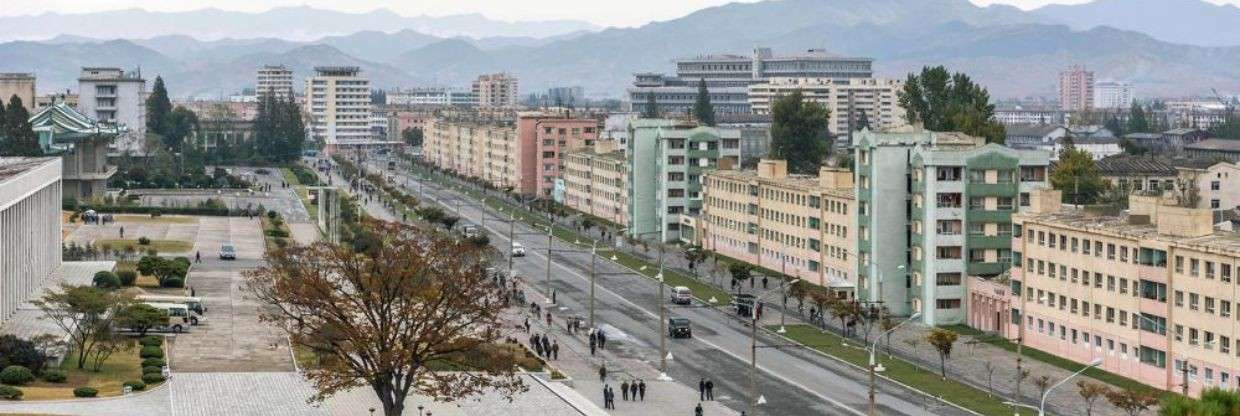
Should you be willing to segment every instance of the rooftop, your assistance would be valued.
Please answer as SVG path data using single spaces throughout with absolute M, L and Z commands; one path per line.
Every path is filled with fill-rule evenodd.
M 58 159 L 54 157 L 4 157 L 0 159 L 0 185 L 27 172 Z
M 1104 176 L 1113 175 L 1140 174 L 1167 176 L 1173 176 L 1177 174 L 1175 167 L 1167 159 L 1155 156 L 1135 156 L 1124 154 L 1120 154 L 1101 159 L 1096 162 L 1096 166 L 1099 173 Z
M 1138 239 L 1162 241 L 1166 243 L 1206 250 L 1224 251 L 1232 255 L 1240 256 L 1240 233 L 1216 230 L 1210 235 L 1191 238 L 1162 235 L 1157 232 L 1157 226 L 1152 222 L 1134 224 L 1129 221 L 1129 216 L 1125 213 L 1115 216 L 1102 216 L 1090 214 L 1081 209 L 1065 206 L 1056 212 L 1046 213 L 1025 213 L 1015 214 L 1027 221 L 1058 225 L 1071 229 Z
M 1231 152 L 1240 152 L 1240 140 L 1213 138 L 1215 139 L 1209 139 L 1193 144 L 1186 145 L 1184 149 L 1207 150 L 1215 150 Z
M 782 178 L 765 178 L 760 176 L 757 170 L 749 169 L 745 170 L 727 169 L 711 170 L 707 175 L 738 181 L 746 182 L 753 181 L 768 185 L 789 188 L 804 192 L 820 192 L 825 195 L 841 198 L 854 198 L 854 188 L 823 188 L 818 176 L 799 174 L 790 174 Z
M 1054 124 L 1015 124 L 1006 126 L 1006 135 L 1010 137 L 1016 136 L 1025 137 L 1040 137 L 1045 136 L 1064 127 Z

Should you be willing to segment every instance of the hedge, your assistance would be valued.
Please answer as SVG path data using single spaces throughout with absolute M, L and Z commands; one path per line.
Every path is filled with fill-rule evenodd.
M 23 391 L 15 387 L 7 386 L 0 386 L 0 397 L 9 400 L 20 400 L 23 395 Z
M 166 365 L 166 360 L 159 358 L 148 358 L 143 360 L 141 364 L 143 368 L 152 366 L 157 367 L 162 367 Z
M 159 383 L 165 380 L 161 373 L 145 373 L 141 378 L 142 381 L 148 385 Z
M 83 210 L 93 210 L 100 213 L 159 214 L 178 215 L 217 216 L 245 216 L 244 210 L 231 210 L 227 208 L 207 207 L 169 207 L 126 205 L 77 205 L 76 208 Z M 62 208 L 66 210 L 71 210 L 75 208 L 63 203 Z
M 147 384 L 142 381 L 138 380 L 131 380 L 123 383 L 123 386 L 127 387 L 131 387 L 133 391 L 141 391 L 145 389 Z
M 81 387 L 73 389 L 73 393 L 75 397 L 83 398 L 87 398 L 94 397 L 98 394 L 98 390 L 94 388 L 88 387 Z
M 17 365 L 13 365 L 4 368 L 0 373 L 0 382 L 10 385 L 23 385 L 34 380 L 34 375 L 28 368 Z
M 164 354 L 163 350 L 157 346 L 144 346 L 140 351 L 139 357 L 144 358 L 163 358 Z
M 56 383 L 64 383 L 67 379 L 67 373 L 62 370 L 52 369 L 44 372 L 43 377 L 44 380 L 49 382 Z
M 149 335 L 144 337 L 139 340 L 139 344 L 143 346 L 162 346 L 165 340 L 159 336 Z

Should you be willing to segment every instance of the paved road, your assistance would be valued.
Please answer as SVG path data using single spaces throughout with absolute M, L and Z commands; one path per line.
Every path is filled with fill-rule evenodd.
M 785 343 L 762 334 L 758 343 L 759 390 L 768 403 L 757 410 L 767 414 L 863 414 L 867 405 L 866 373 L 799 348 L 777 348 Z M 702 376 L 714 378 L 720 391 L 717 398 L 734 409 L 747 409 L 748 384 L 749 329 L 725 313 L 702 307 L 672 307 L 670 315 L 691 318 L 696 338 L 669 342 L 674 359 L 669 366 L 669 375 L 680 382 L 693 385 Z M 657 363 L 659 339 L 656 301 L 657 286 L 652 280 L 634 275 L 612 274 L 597 279 L 596 317 L 600 327 L 616 335 L 626 353 Z M 589 289 L 588 269 L 591 257 L 583 252 L 556 252 L 553 256 L 551 287 L 555 289 L 559 303 L 584 315 Z M 927 401 L 912 392 L 894 386 L 882 385 L 879 398 L 880 415 L 969 414 L 959 409 Z M 539 290 L 545 290 L 547 239 L 534 230 L 519 224 L 516 239 L 527 247 L 529 255 L 514 262 L 518 275 L 531 276 L 527 281 Z M 462 197 L 454 191 L 434 188 L 423 182 L 424 199 L 445 204 L 455 209 Z M 478 225 L 484 214 L 473 201 L 460 206 L 462 217 Z M 501 247 L 506 240 L 507 226 L 495 221 L 485 221 L 485 228 L 491 231 Z M 620 273 L 628 270 L 601 257 L 597 264 L 599 273 Z M 402 185 L 415 196 L 419 187 L 416 178 L 401 174 Z M 555 242 L 554 250 L 580 248 L 561 242 Z M 495 218 L 493 212 L 486 212 L 487 218 Z

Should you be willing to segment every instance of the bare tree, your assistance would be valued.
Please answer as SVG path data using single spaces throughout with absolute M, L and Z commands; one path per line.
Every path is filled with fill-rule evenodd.
M 1034 378 L 1032 382 L 1039 390 L 1039 398 L 1045 395 L 1052 383 L 1050 377 L 1045 375 Z
M 1096 400 L 1106 395 L 1109 389 L 1106 385 L 1100 383 L 1092 382 L 1088 380 L 1081 380 L 1076 383 L 1079 388 L 1078 393 L 1085 402 L 1086 416 L 1092 416 L 1092 409 Z
M 51 321 L 68 335 L 70 345 L 77 356 L 77 369 L 84 369 L 87 359 L 98 345 L 101 339 L 100 334 L 110 331 L 113 318 L 122 307 L 128 303 L 127 298 L 120 294 L 89 286 L 75 286 L 62 283 L 57 290 L 48 290 L 43 296 L 31 302 L 44 313 L 44 318 Z
M 1020 401 L 1023 397 L 1021 390 L 1022 383 L 1026 379 L 1031 375 L 1030 370 L 1026 369 L 1020 369 L 1015 376 L 1015 384 L 1016 382 L 1015 391 L 1015 397 L 1014 401 Z
M 994 372 L 996 368 L 990 361 L 983 362 L 984 368 L 987 374 L 987 392 L 988 396 L 993 396 L 993 385 L 992 381 Z
M 513 358 L 507 353 L 477 359 L 478 352 L 486 350 L 500 338 L 503 289 L 494 284 L 485 272 L 489 250 L 426 228 L 403 224 L 366 221 L 362 226 L 380 237 L 378 243 L 367 247 L 365 252 L 356 252 L 349 246 L 321 242 L 310 246 L 282 248 L 269 252 L 264 266 L 246 273 L 246 289 L 269 306 L 260 317 L 289 331 L 293 344 L 314 349 L 326 357 L 321 366 L 306 370 L 306 376 L 318 390 L 315 401 L 351 388 L 369 386 L 381 401 L 385 416 L 401 415 L 408 395 L 415 392 L 443 401 L 451 401 L 493 390 L 509 396 L 525 389 L 514 373 Z M 431 365 L 445 363 L 460 371 L 433 371 Z
M 101 371 L 102 365 L 116 352 L 130 349 L 133 344 L 132 339 L 116 333 L 111 328 L 103 331 L 96 333 L 96 345 L 91 352 L 89 357 L 93 371 L 97 372 Z
M 1144 391 L 1121 389 L 1119 390 L 1111 390 L 1105 393 L 1107 400 L 1116 407 L 1122 410 L 1130 416 L 1137 416 L 1157 403 L 1157 398 Z

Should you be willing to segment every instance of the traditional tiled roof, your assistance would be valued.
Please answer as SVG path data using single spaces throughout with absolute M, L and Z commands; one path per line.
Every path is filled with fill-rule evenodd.
M 1062 126 L 1050 124 L 1015 124 L 1006 127 L 1006 136 L 1011 137 L 1043 137 L 1061 128 Z
M 108 138 L 116 137 L 122 129 L 113 123 L 101 123 L 79 112 L 64 102 L 58 102 L 53 105 L 43 109 L 31 116 L 29 120 L 33 129 L 39 137 L 40 146 L 48 153 L 66 151 L 72 148 L 74 140 L 88 139 L 101 137 Z
M 1223 139 L 1213 138 L 1185 146 L 1186 149 L 1203 150 L 1214 150 L 1232 152 L 1240 152 L 1240 140 L 1228 139 Z
M 1127 139 L 1134 140 L 1156 140 L 1162 138 L 1162 134 L 1154 133 L 1130 133 L 1122 136 Z
M 1154 156 L 1136 156 L 1121 154 L 1104 158 L 1096 162 L 1097 171 L 1103 176 L 1119 176 L 1136 174 L 1162 176 L 1173 176 L 1177 174 L 1176 169 L 1166 159 Z
M 1197 169 L 1207 169 L 1219 163 L 1227 163 L 1214 158 L 1177 158 L 1169 161 L 1171 165 L 1178 168 Z

